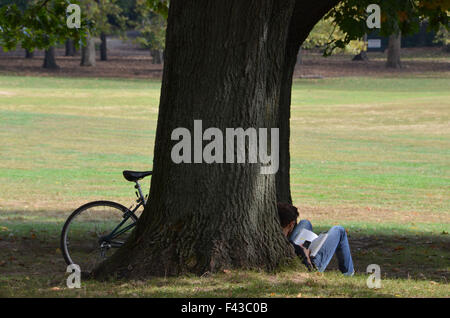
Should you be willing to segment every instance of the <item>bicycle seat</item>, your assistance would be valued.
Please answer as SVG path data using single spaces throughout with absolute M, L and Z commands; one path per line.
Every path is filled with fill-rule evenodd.
M 137 181 L 143 178 L 152 174 L 152 171 L 146 171 L 142 172 L 136 171 L 132 171 L 124 170 L 123 173 L 124 178 L 128 181 L 133 182 Z

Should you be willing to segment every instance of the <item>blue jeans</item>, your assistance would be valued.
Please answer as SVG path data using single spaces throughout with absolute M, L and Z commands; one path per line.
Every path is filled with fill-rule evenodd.
M 310 259 L 321 273 L 326 269 L 334 254 L 336 254 L 338 261 L 340 271 L 345 275 L 350 276 L 354 273 L 354 269 L 350 249 L 346 232 L 342 226 L 334 226 L 327 232 L 328 236 L 323 245 L 314 258 Z M 307 220 L 301 220 L 295 227 L 290 236 L 290 240 L 293 240 L 303 228 L 313 231 L 311 222 Z

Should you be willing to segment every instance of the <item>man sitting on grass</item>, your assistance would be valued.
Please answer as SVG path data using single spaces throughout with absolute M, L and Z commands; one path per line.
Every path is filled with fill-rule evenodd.
M 309 220 L 302 220 L 296 225 L 296 221 L 299 215 L 296 207 L 293 206 L 287 203 L 278 203 L 277 205 L 280 222 L 284 234 L 293 246 L 297 255 L 301 257 L 304 264 L 310 269 L 315 266 L 321 273 L 325 270 L 334 254 L 336 254 L 338 261 L 340 271 L 347 276 L 352 276 L 354 272 L 353 264 L 348 240 L 345 229 L 341 226 L 334 226 L 327 232 L 328 236 L 323 245 L 314 257 L 310 257 L 310 251 L 303 246 L 294 244 L 293 241 L 303 228 L 312 231 L 312 226 Z

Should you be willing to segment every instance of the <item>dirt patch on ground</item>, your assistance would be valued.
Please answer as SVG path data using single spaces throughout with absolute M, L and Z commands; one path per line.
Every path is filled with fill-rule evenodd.
M 57 70 L 51 71 L 42 68 L 43 60 L 43 51 L 36 51 L 33 59 L 24 59 L 24 50 L 18 50 L 11 52 L 0 52 L 0 74 L 8 74 L 38 76 L 91 77 L 131 78 L 152 79 L 162 79 L 163 64 L 152 64 L 152 59 L 148 51 L 131 46 L 119 45 L 112 46 L 108 53 L 109 61 L 100 61 L 98 55 L 96 67 L 81 67 L 79 54 L 73 57 L 64 57 L 64 49 L 57 49 L 57 64 L 61 67 Z M 339 55 L 325 58 L 318 52 L 304 52 L 302 58 L 302 64 L 297 64 L 293 78 L 311 78 L 353 76 L 399 76 L 407 74 L 414 74 L 450 72 L 450 62 L 449 55 L 444 53 L 438 48 L 428 48 L 426 49 L 403 49 L 404 60 L 402 69 L 394 70 L 385 67 L 385 53 L 369 53 L 369 61 L 352 61 L 350 55 Z

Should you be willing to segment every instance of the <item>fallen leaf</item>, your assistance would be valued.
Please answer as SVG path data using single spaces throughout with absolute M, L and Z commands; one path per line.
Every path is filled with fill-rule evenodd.
M 398 246 L 394 248 L 394 251 L 398 251 L 403 250 L 406 248 L 402 246 Z
M 299 298 L 303 297 L 302 296 L 302 293 L 298 293 L 296 297 Z
M 226 274 L 231 274 L 231 271 L 227 269 L 225 269 L 222 271 Z
M 51 290 L 54 291 L 58 291 L 61 289 L 58 287 L 52 287 Z

